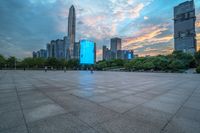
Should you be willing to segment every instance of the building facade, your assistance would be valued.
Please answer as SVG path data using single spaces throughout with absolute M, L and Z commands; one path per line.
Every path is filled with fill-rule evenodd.
M 96 43 L 92 41 L 88 40 L 81 40 L 80 43 L 80 58 L 79 56 L 80 60 L 80 64 L 85 65 L 92 65 L 96 63 Z
M 121 38 L 119 38 L 115 37 L 117 38 L 112 38 L 111 41 L 111 49 L 110 50 L 114 52 L 117 52 L 117 50 L 121 50 L 121 42 L 122 42 Z
M 68 36 L 70 40 L 70 44 L 69 48 L 70 54 L 70 58 L 71 58 L 73 59 L 75 55 L 75 41 L 76 27 L 76 15 L 74 6 L 72 5 L 70 8 L 69 12 L 68 21 Z
M 134 51 L 132 50 L 118 50 L 117 53 L 117 59 L 130 60 L 134 58 Z
M 69 48 L 70 42 L 68 37 L 64 37 L 63 39 L 52 40 L 51 42 L 47 44 L 47 57 L 49 58 L 64 59 L 68 60 L 70 59 L 69 56 Z
M 74 49 L 74 59 L 79 59 L 80 49 L 80 42 L 75 42 Z
M 106 60 L 106 57 L 107 47 L 104 45 L 102 49 L 102 59 L 105 60 Z
M 68 60 L 73 59 L 79 59 L 79 50 L 80 44 L 79 42 L 75 42 L 76 26 L 76 15 L 74 6 L 72 5 L 69 10 L 68 23 L 68 36 L 66 36 L 62 39 L 53 40 L 49 43 L 46 45 L 47 57 L 49 58 L 64 59 Z M 39 52 L 35 52 L 37 53 L 33 53 L 33 57 L 34 57 L 40 54 Z
M 195 7 L 194 2 L 193 0 L 191 1 L 187 1 L 178 5 L 179 6 L 174 7 L 174 35 L 175 51 L 181 51 L 194 54 L 195 51 L 196 53 L 196 40 L 195 23 L 196 19 L 195 12 Z
M 40 49 L 40 50 L 36 52 L 34 50 L 32 54 L 33 58 L 47 58 L 47 50 L 43 49 Z
M 117 51 L 121 50 L 121 38 L 114 37 L 116 38 L 111 38 L 111 43 L 110 41 L 111 45 L 110 43 L 111 49 L 110 48 L 111 52 L 110 50 L 111 54 L 110 52 L 111 59 L 118 59 L 117 55 Z
M 132 50 L 122 50 L 122 43 L 121 45 L 122 41 L 120 38 L 112 38 L 111 41 L 110 46 L 112 47 L 109 49 L 105 46 L 103 46 L 102 55 L 102 59 L 105 60 L 121 59 L 126 60 L 130 60 L 134 58 L 135 57 L 134 55 L 134 51 Z

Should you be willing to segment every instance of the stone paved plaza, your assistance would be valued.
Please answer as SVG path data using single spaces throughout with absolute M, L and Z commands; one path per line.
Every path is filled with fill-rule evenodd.
M 86 71 L 85 72 L 71 71 L 65 73 L 62 71 L 49 71 L 46 73 L 43 71 L 16 71 L 0 71 L 0 133 L 200 133 L 200 75 L 190 74 L 176 74 L 142 73 L 110 72 L 96 72 L 92 74 Z

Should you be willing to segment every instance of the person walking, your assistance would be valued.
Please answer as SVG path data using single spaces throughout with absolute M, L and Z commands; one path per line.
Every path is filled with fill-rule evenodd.
M 64 68 L 64 72 L 66 72 L 66 65 Z
M 93 72 L 94 70 L 92 66 L 91 68 L 90 71 L 91 69 L 91 74 L 95 73 Z
M 45 66 L 45 72 L 47 72 L 47 66 Z

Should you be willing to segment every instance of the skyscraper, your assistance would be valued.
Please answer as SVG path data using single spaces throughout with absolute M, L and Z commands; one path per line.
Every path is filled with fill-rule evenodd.
M 107 48 L 104 44 L 103 49 L 103 55 L 102 53 L 103 57 L 102 55 L 104 61 L 105 59 L 106 61 L 106 56 Z
M 191 1 L 187 1 L 182 3 L 175 7 L 174 8 L 174 32 L 175 50 L 177 51 L 181 51 L 194 54 L 194 53 L 196 50 L 196 39 L 195 24 L 196 18 L 195 13 L 195 9 L 194 2 L 193 0 Z
M 47 44 L 47 57 L 49 58 L 64 59 L 69 60 L 69 50 L 68 52 L 70 43 L 69 41 L 69 37 L 66 36 L 62 39 L 52 40 L 51 42 Z
M 70 39 L 70 47 L 69 45 L 70 58 L 74 58 L 75 54 L 74 50 L 75 48 L 75 44 L 74 46 L 75 42 L 75 38 L 76 24 L 76 15 L 74 6 L 72 5 L 70 8 L 69 12 L 68 21 L 68 36 Z
M 111 59 L 117 59 L 117 51 L 120 50 L 121 50 L 121 38 L 117 38 L 116 36 L 116 38 L 112 38 L 111 41 L 111 50 L 110 48 L 111 52 Z
M 75 42 L 74 47 L 74 59 L 79 59 L 80 46 L 80 42 Z
M 80 43 L 80 56 L 79 54 L 80 58 L 79 56 L 80 60 L 80 64 L 89 64 L 87 65 L 95 64 L 96 60 L 96 43 L 92 41 L 88 40 L 81 40 Z
M 121 38 L 119 38 L 115 37 L 117 38 L 112 38 L 111 41 L 111 51 L 116 52 L 118 51 L 116 50 L 121 50 Z

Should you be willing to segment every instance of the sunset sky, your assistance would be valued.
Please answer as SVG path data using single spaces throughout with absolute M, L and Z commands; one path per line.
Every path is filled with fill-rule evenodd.
M 186 0 L 0 0 L 0 54 L 7 56 L 14 56 L 21 58 L 32 56 L 32 52 L 46 47 L 46 44 L 52 40 L 57 39 L 61 39 L 67 35 L 67 23 L 69 7 L 73 4 L 75 6 L 77 19 L 76 26 L 76 42 L 82 38 L 93 40 L 97 43 L 97 55 L 98 59 L 101 59 L 102 49 L 102 45 L 110 46 L 110 38 L 115 37 L 121 37 L 123 41 L 122 45 L 124 49 L 132 49 L 140 56 L 148 55 L 167 54 L 173 50 L 173 7 Z M 196 28 L 198 44 L 200 49 L 200 0 L 195 0 L 196 12 L 197 19 Z

